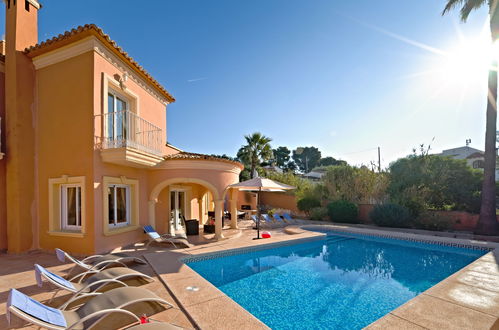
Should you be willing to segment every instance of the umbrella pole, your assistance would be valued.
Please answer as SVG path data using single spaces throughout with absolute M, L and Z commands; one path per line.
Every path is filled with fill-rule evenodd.
M 256 215 L 257 213 L 257 237 L 253 239 L 260 239 L 260 221 L 259 204 L 259 194 L 261 190 L 261 186 L 259 189 L 259 191 L 257 191 L 257 205 L 256 203 L 257 210 Z

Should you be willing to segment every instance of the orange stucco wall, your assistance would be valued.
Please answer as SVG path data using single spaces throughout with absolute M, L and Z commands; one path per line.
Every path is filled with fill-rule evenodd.
M 37 238 L 34 234 L 36 226 L 35 166 L 34 130 L 35 112 L 35 73 L 32 61 L 22 52 L 25 48 L 37 43 L 37 11 L 33 6 L 31 11 L 26 11 L 24 1 L 11 2 L 10 8 L 6 9 L 6 56 L 5 65 L 6 83 L 5 87 L 6 113 L 5 117 L 6 145 L 6 199 L 7 221 L 8 247 L 9 252 L 18 253 L 37 247 Z
M 119 246 L 127 245 L 131 243 L 146 239 L 141 228 L 128 232 L 104 236 L 104 222 L 108 219 L 104 219 L 103 210 L 103 197 L 102 182 L 104 176 L 117 177 L 124 176 L 129 179 L 139 180 L 139 227 L 148 224 L 148 195 L 151 188 L 148 182 L 147 169 L 142 169 L 125 166 L 121 166 L 102 162 L 99 149 L 94 149 L 93 154 L 93 174 L 92 179 L 94 183 L 93 196 L 94 208 L 91 213 L 94 220 L 95 243 L 94 248 L 96 252 L 103 252 L 111 250 Z M 138 97 L 138 106 L 132 110 L 137 111 L 139 116 L 166 131 L 166 122 L 165 105 L 136 83 L 130 77 L 126 83 L 126 89 L 123 93 L 130 92 Z M 103 95 L 103 85 L 108 83 L 103 77 L 103 73 L 114 79 L 114 76 L 124 74 L 119 69 L 97 53 L 93 53 L 94 64 L 93 71 L 93 106 L 94 116 L 102 115 L 104 108 L 104 102 L 107 102 L 107 95 Z M 163 141 L 162 145 L 166 144 L 165 132 L 162 137 Z M 95 134 L 100 134 L 100 130 L 96 130 Z
M 7 228 L 6 205 L 6 160 L 2 159 L 0 162 L 0 250 L 7 250 Z M 0 118 L 2 119 L 0 129 L 0 141 L 2 145 L 0 149 L 0 153 L 5 153 L 5 77 L 3 63 L 0 63 Z
M 89 52 L 56 64 L 48 66 L 37 71 L 37 81 L 38 107 L 36 137 L 38 172 L 38 181 L 39 203 L 38 209 L 40 248 L 50 250 L 57 247 L 70 250 L 74 253 L 86 254 L 94 252 L 94 233 L 95 235 L 93 212 L 94 208 L 93 197 L 94 192 L 93 177 L 93 95 L 92 91 L 93 79 L 93 54 Z M 59 178 L 64 175 L 72 177 L 79 176 L 86 176 L 86 236 L 82 238 L 64 237 L 49 235 L 49 193 L 48 182 L 50 178 Z
M 174 182 L 190 188 L 188 203 L 190 211 L 185 218 L 204 219 L 207 209 L 200 201 L 209 188 L 213 196 L 222 199 L 228 185 L 238 182 L 238 174 L 224 169 L 219 170 L 199 168 L 183 170 L 140 168 L 103 162 L 97 142 L 102 131 L 97 116 L 102 115 L 107 99 L 103 86 L 118 76 L 123 76 L 122 68 L 126 67 L 129 72 L 134 71 L 123 63 L 112 63 L 96 52 L 90 50 L 84 53 L 46 66 L 34 71 L 33 65 L 27 57 L 20 53 L 10 56 L 17 59 L 11 70 L 12 77 L 23 78 L 11 85 L 11 103 L 17 108 L 28 110 L 11 116 L 9 144 L 13 147 L 10 175 L 5 159 L 0 161 L 0 250 L 7 246 L 7 236 L 14 239 L 13 252 L 25 251 L 33 247 L 48 250 L 58 247 L 80 255 L 104 252 L 145 239 L 141 226 L 149 223 L 150 198 L 152 190 L 166 180 L 177 178 Z M 78 233 L 62 233 L 51 229 L 50 213 L 49 179 L 65 180 L 64 177 L 85 177 L 85 232 L 83 236 Z M 104 177 L 133 179 L 138 181 L 138 226 L 126 231 L 107 232 L 107 219 L 104 213 L 104 200 L 103 181 Z M 131 77 L 127 81 L 123 94 L 133 95 L 136 105 L 131 109 L 140 117 L 162 129 L 161 143 L 165 156 L 179 151 L 166 145 L 166 119 L 165 104 Z M 169 197 L 166 185 L 157 197 L 158 202 L 154 207 L 159 232 L 169 231 Z M 6 223 L 5 210 L 10 201 L 12 210 L 12 223 Z M 0 100 L 3 104 L 3 80 L 0 74 Z M 18 81 L 31 83 L 26 90 L 19 88 Z M 23 134 L 12 130 L 20 121 Z M 184 182 L 179 178 L 197 179 L 201 182 Z M 122 88 L 111 83 L 113 89 Z M 24 65 L 25 70 L 19 70 L 19 65 Z M 0 117 L 4 109 L 0 105 Z M 59 213 L 59 208 L 51 211 Z M 18 147 L 28 145 L 23 149 Z M 58 200 L 52 206 L 57 206 Z M 19 153 L 21 149 L 26 153 Z
M 255 210 L 257 206 L 257 200 L 256 193 L 245 191 L 238 191 L 237 204 L 238 210 L 242 210 L 242 205 L 250 205 L 252 210 Z
M 261 204 L 267 205 L 275 208 L 279 208 L 289 210 L 295 214 L 299 214 L 303 213 L 297 208 L 297 201 L 295 196 L 284 193 L 276 192 L 261 192 Z

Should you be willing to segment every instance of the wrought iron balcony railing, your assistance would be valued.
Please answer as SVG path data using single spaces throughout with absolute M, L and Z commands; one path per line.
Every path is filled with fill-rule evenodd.
M 100 119 L 101 135 L 98 140 L 102 149 L 125 148 L 129 147 L 144 152 L 160 156 L 162 147 L 162 129 L 142 118 L 130 111 L 118 111 L 95 116 Z

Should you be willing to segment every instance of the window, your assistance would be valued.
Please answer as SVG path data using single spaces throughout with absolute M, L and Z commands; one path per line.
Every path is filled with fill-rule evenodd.
M 130 186 L 124 185 L 113 184 L 108 186 L 107 190 L 108 200 L 108 223 L 110 227 L 126 226 L 130 224 L 130 216 L 131 212 L 130 207 Z
M 102 227 L 104 236 L 117 235 L 126 232 L 136 230 L 140 228 L 139 223 L 139 180 L 128 178 L 124 176 L 116 177 L 112 177 L 104 176 L 102 183 L 102 203 L 103 207 L 102 220 Z
M 73 177 L 64 175 L 58 178 L 50 178 L 48 183 L 49 199 L 49 208 L 48 212 L 49 222 L 49 234 L 55 236 L 78 237 L 83 237 L 86 231 L 85 218 L 85 176 Z
M 61 230 L 80 230 L 82 221 L 81 208 L 81 186 L 72 184 L 74 185 L 61 185 L 60 202 L 61 200 Z
M 484 161 L 482 160 L 477 160 L 473 161 L 473 168 L 476 169 L 483 169 L 484 167 Z
M 106 114 L 107 118 L 106 122 L 107 128 L 107 137 L 111 140 L 122 140 L 127 139 L 128 123 L 129 122 L 127 114 L 127 102 L 122 98 L 118 96 L 114 93 L 108 92 L 108 105 L 107 109 L 108 113 Z

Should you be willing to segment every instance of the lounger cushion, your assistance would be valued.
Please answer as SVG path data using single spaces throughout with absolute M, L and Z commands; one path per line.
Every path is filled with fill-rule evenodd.
M 127 330 L 179 330 L 184 328 L 182 328 L 168 323 L 156 322 L 152 322 L 150 323 L 146 323 L 127 328 Z
M 159 239 L 162 237 L 156 232 L 149 232 L 147 233 L 150 238 L 154 240 Z
M 86 284 L 90 284 L 97 281 L 101 280 L 110 279 L 117 279 L 121 281 L 125 281 L 134 278 L 140 278 L 145 279 L 144 274 L 126 267 L 116 267 L 112 268 L 109 268 L 99 272 L 89 277 L 84 283 Z M 144 280 L 147 282 L 150 280 Z
M 22 293 L 15 289 L 11 289 L 8 302 L 8 306 L 13 306 L 25 313 L 44 322 L 48 323 L 62 327 L 67 327 L 66 321 L 61 311 L 57 309 L 46 306 Z
M 55 250 L 57 259 L 61 262 L 65 262 L 65 252 L 63 250 L 56 248 Z
M 81 318 L 101 310 L 116 308 L 120 306 L 136 300 L 159 299 L 156 295 L 150 291 L 139 287 L 124 287 L 111 290 L 103 294 L 96 296 L 84 304 L 77 312 Z M 141 304 L 148 306 L 152 305 L 151 303 Z M 161 307 L 158 303 L 153 305 Z M 126 307 L 127 310 L 131 310 L 130 307 Z M 141 313 L 136 315 L 143 315 Z
M 37 282 L 39 287 L 42 287 L 41 276 L 42 274 L 47 277 L 63 286 L 67 288 L 71 291 L 75 289 L 74 285 L 69 281 L 60 276 L 53 273 L 49 271 L 41 266 L 37 264 L 35 264 L 35 271 Z

